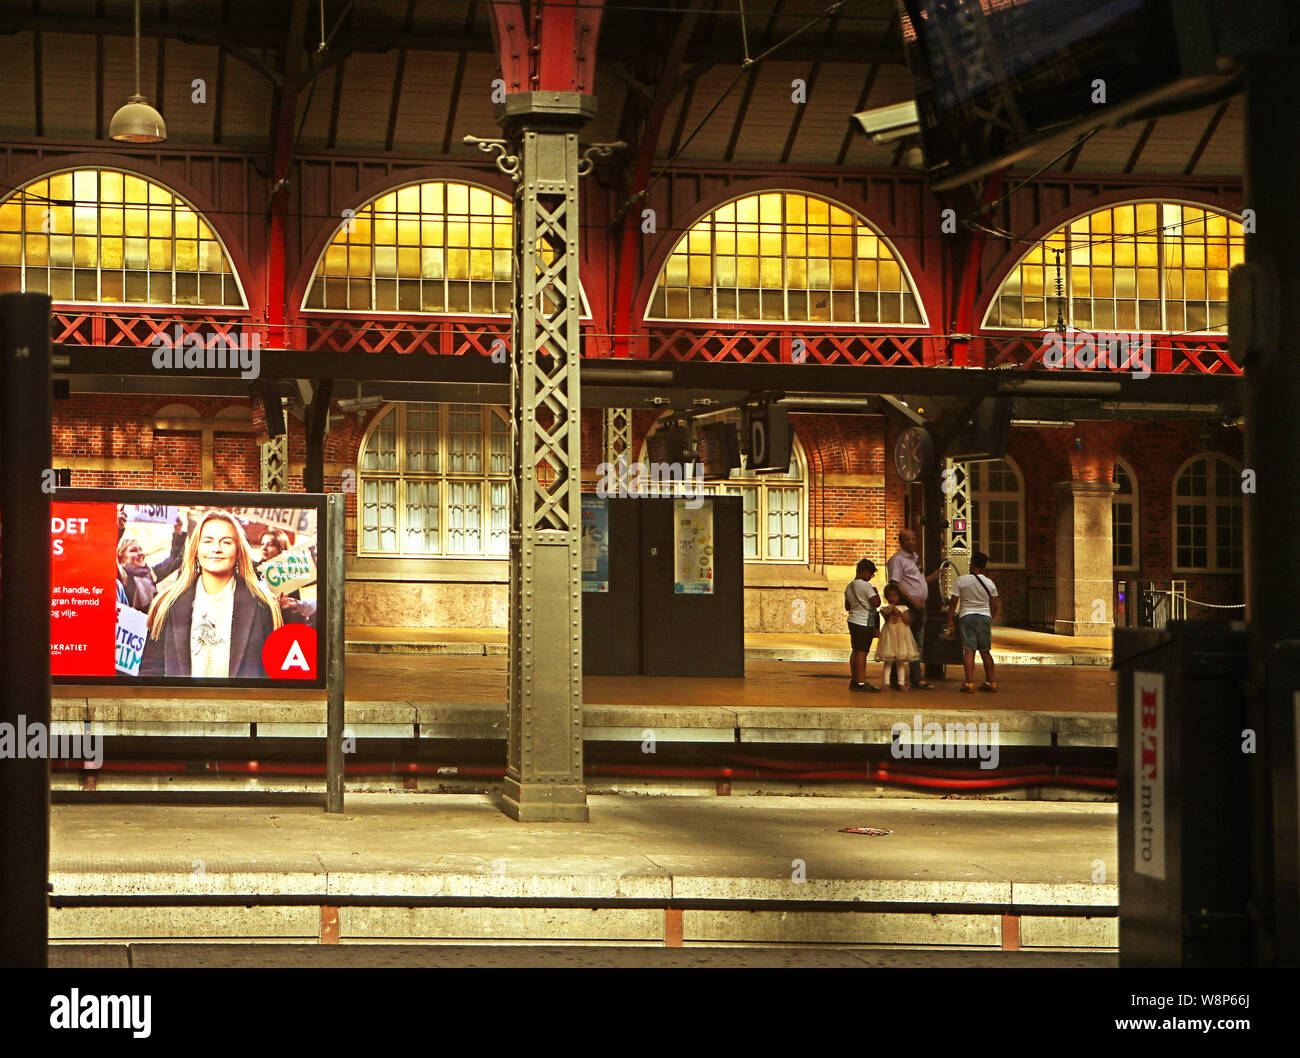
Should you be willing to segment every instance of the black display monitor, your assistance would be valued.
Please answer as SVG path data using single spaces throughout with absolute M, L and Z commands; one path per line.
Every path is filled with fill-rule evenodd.
M 905 53 L 913 80 L 925 163 L 935 190 L 945 190 L 1012 163 L 1052 139 L 1076 135 L 1164 103 L 1176 108 L 1175 98 L 1186 95 L 1189 107 L 1205 104 L 1191 95 L 1228 84 L 1215 59 L 1238 49 L 1248 19 L 1219 0 L 900 0 Z

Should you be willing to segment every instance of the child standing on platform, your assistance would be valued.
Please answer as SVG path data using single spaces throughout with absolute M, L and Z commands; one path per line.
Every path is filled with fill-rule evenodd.
M 897 581 L 890 581 L 883 590 L 886 604 L 879 609 L 881 628 L 877 644 L 876 660 L 883 663 L 882 686 L 890 683 L 890 667 L 895 667 L 899 689 L 909 692 L 908 677 L 909 663 L 920 659 L 919 650 L 910 628 L 911 611 L 904 602 L 901 588 Z

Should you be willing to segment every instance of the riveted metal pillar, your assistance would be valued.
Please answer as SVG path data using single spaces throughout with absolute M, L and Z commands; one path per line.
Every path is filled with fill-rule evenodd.
M 515 221 L 511 424 L 513 436 L 508 743 L 508 765 L 502 804 L 504 812 L 518 821 L 587 821 L 588 809 L 583 779 L 582 696 L 579 333 L 580 308 L 578 179 L 590 165 L 579 160 L 578 130 L 595 109 L 591 96 L 562 92 L 521 92 L 508 96 L 501 122 L 508 138 L 499 165 L 515 179 Z
M 631 459 L 632 433 L 632 416 L 630 408 L 621 407 L 603 409 L 603 446 L 604 460 L 611 468 L 616 494 L 622 495 L 627 484 Z
M 973 551 L 970 522 L 970 488 L 966 465 L 945 458 L 940 484 L 944 499 L 946 529 L 943 540 L 942 558 L 952 563 L 952 567 L 945 569 L 940 578 L 941 600 L 945 608 L 957 575 L 969 572 L 970 557 Z

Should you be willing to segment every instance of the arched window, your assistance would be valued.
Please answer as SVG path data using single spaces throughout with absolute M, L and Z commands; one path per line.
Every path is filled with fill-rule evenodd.
M 453 181 L 425 181 L 386 191 L 348 214 L 321 256 L 302 302 L 305 310 L 463 315 L 510 315 L 512 292 L 513 202 L 506 196 L 485 188 Z M 591 318 L 585 292 L 580 290 L 582 319 Z M 549 250 L 542 246 L 543 260 L 549 260 Z
M 359 556 L 485 557 L 509 555 L 510 428 L 505 409 L 492 406 L 402 403 L 388 406 L 373 420 L 361 444 L 359 467 Z
M 985 552 L 989 557 L 990 566 L 1023 566 L 1024 513 L 1022 477 L 1014 462 L 1009 458 L 1001 460 L 973 462 L 966 464 L 970 493 L 970 517 L 973 549 Z
M 1091 331 L 1227 334 L 1228 269 L 1244 260 L 1244 241 L 1240 219 L 1212 208 L 1179 202 L 1139 201 L 1103 208 L 1086 214 L 1059 228 L 1031 248 L 1005 279 L 991 303 L 983 323 L 987 328 L 1054 329 L 1059 312 L 1068 327 Z M 1058 297 L 1058 250 L 1062 290 Z
M 55 302 L 120 303 L 159 306 L 247 307 L 242 290 L 222 241 L 191 204 L 163 185 L 131 173 L 112 169 L 76 169 L 32 180 L 0 204 L 0 289 L 47 293 Z
M 698 490 L 704 495 L 739 495 L 742 499 L 742 536 L 744 560 L 750 562 L 806 563 L 808 559 L 807 536 L 807 496 L 806 461 L 797 436 L 791 445 L 791 462 L 787 472 L 757 474 L 748 470 L 742 454 L 742 467 L 732 471 L 729 480 L 701 482 Z M 650 491 L 657 494 L 662 487 L 664 495 L 681 494 L 679 486 L 650 486 Z M 729 412 L 721 418 L 739 428 L 739 412 Z M 643 445 L 640 461 L 644 464 L 649 457 Z
M 1137 482 L 1130 466 L 1122 460 L 1117 459 L 1114 468 L 1114 482 L 1119 486 L 1112 500 L 1113 567 L 1117 569 L 1136 569 L 1140 564 L 1139 533 L 1139 499 Z
M 721 206 L 694 224 L 677 243 L 663 267 L 650 302 L 647 319 L 695 321 L 760 321 L 922 325 L 926 321 L 912 281 L 887 240 L 863 218 L 829 201 L 803 193 L 777 191 L 748 195 Z
M 1175 538 L 1174 543 L 1174 565 L 1176 569 L 1224 572 L 1240 571 L 1244 564 L 1244 512 L 1240 472 L 1232 461 L 1220 455 L 1208 454 L 1191 458 L 1177 473 L 1174 488 Z
M 510 314 L 513 234 L 512 205 L 507 197 L 487 189 L 456 182 L 430 181 L 401 187 L 377 196 L 348 216 L 320 258 L 302 307 L 309 309 L 464 314 Z

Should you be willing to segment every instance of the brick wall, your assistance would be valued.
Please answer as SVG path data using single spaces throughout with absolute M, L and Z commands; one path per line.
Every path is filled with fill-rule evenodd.
M 818 617 L 818 630 L 839 631 L 835 602 L 848 569 L 864 556 L 882 566 L 903 526 L 907 486 L 897 477 L 891 458 L 898 428 L 879 417 L 800 414 L 791 417 L 807 462 L 810 567 L 825 572 L 825 588 L 807 587 L 794 591 Z M 150 469 L 73 470 L 73 486 L 199 489 L 202 484 L 201 438 L 197 432 L 154 429 L 154 418 L 165 406 L 181 404 L 208 418 L 229 407 L 247 408 L 255 425 L 265 424 L 259 401 L 79 394 L 55 405 L 54 462 L 73 457 L 148 461 Z M 1158 422 L 1136 424 L 1118 441 L 1117 452 L 1134 468 L 1139 492 L 1140 579 L 1168 582 L 1174 575 L 1186 580 L 1190 598 L 1209 602 L 1242 602 L 1242 574 L 1181 574 L 1172 569 L 1173 478 L 1184 461 L 1209 447 L 1241 462 L 1241 433 L 1213 424 Z M 1065 432 L 1019 427 L 1013 431 L 1008 451 L 1021 470 L 1024 482 L 1025 554 L 1023 567 L 991 569 L 1002 596 L 1006 624 L 1022 623 L 1028 616 L 1028 578 L 1044 578 L 1050 593 L 1055 574 L 1056 483 L 1070 479 L 1069 438 Z M 218 490 L 259 490 L 258 445 L 265 433 L 221 434 L 219 426 L 214 441 L 214 487 Z M 362 436 L 380 410 L 336 416 L 326 441 L 326 491 L 339 491 L 349 470 L 355 470 Z M 604 458 L 600 411 L 586 410 L 581 425 L 584 489 L 595 489 L 595 468 Z M 307 458 L 303 422 L 288 413 L 290 465 L 299 465 Z M 639 456 L 644 438 L 660 417 L 654 410 L 633 413 L 633 456 Z M 754 630 L 770 630 L 758 615 L 789 611 L 789 607 L 761 605 L 756 601 L 747 611 Z M 355 554 L 357 496 L 347 495 L 349 554 Z M 762 595 L 790 594 L 788 587 L 751 587 L 747 594 Z M 290 475 L 290 491 L 302 491 L 301 472 Z M 1210 616 L 1213 612 L 1192 607 L 1190 617 Z

